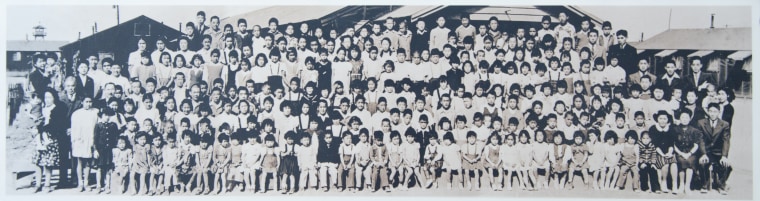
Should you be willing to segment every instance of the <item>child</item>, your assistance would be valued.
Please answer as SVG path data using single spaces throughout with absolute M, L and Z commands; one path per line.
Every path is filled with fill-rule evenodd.
M 568 175 L 569 174 L 568 182 L 571 189 L 574 187 L 573 181 L 574 177 L 576 171 L 581 171 L 582 175 L 583 182 L 586 187 L 588 187 L 588 170 L 589 166 L 588 162 L 589 154 L 589 147 L 586 145 L 583 132 L 579 130 L 573 133 L 574 143 L 571 147 L 572 156 L 571 158 Z
M 591 178 L 593 190 L 600 190 L 602 186 L 600 184 L 601 178 L 602 180 L 605 178 L 606 172 L 602 170 L 604 163 L 605 144 L 599 140 L 600 131 L 596 129 L 590 129 L 588 132 L 588 140 L 586 144 L 588 148 L 588 159 L 587 157 L 588 171 L 589 173 L 593 172 L 592 179 Z
M 648 131 L 643 131 L 641 134 L 641 139 L 639 145 L 639 164 L 640 170 L 641 190 L 645 192 L 649 190 L 655 193 L 661 193 L 659 185 L 658 172 L 660 167 L 657 167 L 657 163 L 656 160 L 658 160 L 656 150 L 656 146 L 652 142 L 652 140 Z
M 391 137 L 391 144 L 387 147 L 388 157 L 388 167 L 390 170 L 389 180 L 389 184 L 392 188 L 395 178 L 400 174 L 399 172 L 402 165 L 402 156 L 401 158 L 402 150 L 400 136 L 398 133 L 392 133 L 390 137 Z
M 370 158 L 371 145 L 368 140 L 368 130 L 362 130 L 359 135 L 359 142 L 355 146 L 355 169 L 356 189 L 359 190 L 359 189 L 364 190 L 370 188 L 371 179 L 370 178 L 371 169 Z M 362 178 L 365 178 L 365 185 L 362 189 Z
M 213 164 L 213 149 L 210 145 L 212 144 L 214 140 L 212 135 L 202 135 L 200 143 L 200 148 L 197 154 L 197 172 L 198 178 L 196 184 L 196 195 L 207 194 L 211 192 L 210 188 L 209 173 L 214 173 L 210 171 Z M 201 183 L 203 183 L 203 189 L 201 189 Z
M 197 158 L 196 160 L 197 151 L 195 133 L 186 129 L 182 134 L 183 141 L 182 145 L 179 146 L 181 158 L 180 159 L 180 164 L 178 173 L 178 180 L 180 180 L 180 188 L 184 194 L 190 191 L 190 187 L 192 183 L 196 176 L 195 171 L 196 173 Z
M 266 193 L 269 188 L 266 184 L 267 184 L 269 180 L 268 178 L 270 174 L 276 181 L 277 168 L 280 163 L 280 159 L 279 159 L 275 144 L 275 135 L 267 135 L 264 139 L 265 150 L 263 154 L 261 162 L 262 172 L 259 178 L 259 185 L 263 193 Z M 274 188 L 276 191 L 276 186 Z
M 340 190 L 341 192 L 347 189 L 352 192 L 354 191 L 354 180 L 355 169 L 353 169 L 354 163 L 354 146 L 352 143 L 352 136 L 350 132 L 344 132 L 342 138 L 342 143 L 339 148 L 338 152 L 340 156 L 341 160 L 338 169 L 338 186 L 342 187 Z
M 516 143 L 515 147 L 518 151 L 517 156 L 518 154 L 519 161 L 517 171 L 518 175 L 517 175 L 520 180 L 521 186 L 522 189 L 535 190 L 535 185 L 531 185 L 531 183 L 536 183 L 536 178 L 533 172 L 535 168 L 532 163 L 533 161 L 533 157 L 534 147 L 529 143 L 530 139 L 530 135 L 528 131 L 524 130 L 517 136 L 519 139 L 519 143 L 520 144 Z M 545 156 L 543 155 L 546 165 L 546 178 L 548 178 L 548 172 L 549 168 L 548 157 L 551 155 L 547 152 Z M 543 148 L 546 150 L 550 150 L 548 144 Z
M 281 178 L 281 185 L 285 185 L 288 184 L 288 178 L 290 182 L 286 189 L 281 189 L 283 194 L 290 194 L 294 193 L 295 189 L 295 174 L 298 170 L 297 158 L 295 154 L 295 141 L 296 133 L 293 131 L 289 131 L 285 133 L 285 143 L 279 151 L 280 160 L 281 162 L 278 171 L 279 175 Z
M 606 171 L 606 176 L 604 180 L 602 188 L 606 190 L 612 189 L 619 176 L 617 172 L 618 172 L 620 167 L 618 165 L 621 157 L 622 147 L 617 144 L 617 134 L 613 131 L 607 131 L 604 136 L 604 139 L 606 143 L 605 150 L 605 165 L 602 171 Z
M 438 140 L 438 135 L 429 135 L 429 144 L 425 148 L 424 154 L 426 171 L 427 175 L 428 174 L 426 187 L 430 188 L 434 186 L 437 190 L 438 184 L 437 180 L 440 174 L 441 167 L 442 163 L 440 156 Z M 445 131 L 445 132 L 449 132 L 450 129 Z
M 118 192 L 123 194 L 127 189 L 124 188 L 128 186 L 126 180 L 129 175 L 129 163 L 132 158 L 132 150 L 128 148 L 128 140 L 125 136 L 120 136 L 117 141 L 116 147 L 112 150 L 113 156 L 114 170 L 112 171 L 112 175 L 111 177 L 115 179 L 117 186 Z M 110 193 L 111 189 L 108 189 L 106 193 Z
M 162 135 L 158 135 L 153 137 L 149 154 L 150 161 L 151 161 L 149 170 L 151 174 L 150 178 L 150 194 L 163 193 L 163 184 L 164 177 L 163 170 L 164 162 L 163 158 L 164 142 Z M 175 132 L 167 135 L 176 135 Z
M 390 188 L 388 186 L 388 176 L 387 171 L 389 155 L 388 149 L 384 145 L 383 136 L 383 132 L 374 132 L 374 144 L 372 150 L 370 154 L 372 167 L 372 172 L 371 181 L 372 192 L 375 192 L 380 189 L 384 189 L 386 192 L 390 192 Z
M 230 135 L 230 159 L 228 177 L 228 181 L 229 187 L 227 188 L 227 192 L 233 191 L 237 186 L 241 186 L 241 193 L 245 190 L 242 186 L 243 181 L 244 183 L 242 172 L 243 169 L 242 164 L 242 148 L 241 144 L 245 137 L 240 133 L 234 133 Z
M 550 156 L 554 155 L 551 145 L 547 143 L 545 139 L 546 137 L 544 131 L 538 130 L 534 134 L 535 142 L 533 145 L 533 163 L 536 166 L 528 170 L 532 170 L 536 171 L 532 174 L 535 180 L 536 188 L 547 189 L 549 188 L 550 167 Z M 540 171 L 544 172 L 542 180 L 538 182 Z M 521 133 L 525 132 L 526 133 L 529 131 L 523 130 Z
M 242 154 L 241 157 L 243 177 L 244 182 L 249 191 L 255 192 L 255 186 L 257 178 L 257 172 L 261 169 L 260 164 L 261 156 L 263 152 L 263 148 L 261 144 L 259 144 L 259 136 L 254 133 L 245 134 L 248 143 L 242 145 L 241 150 Z
M 621 158 L 620 163 L 620 173 L 618 177 L 617 186 L 620 190 L 624 189 L 626 176 L 630 170 L 631 175 L 632 185 L 634 192 L 639 192 L 639 170 L 638 166 L 639 158 L 640 151 L 637 145 L 638 138 L 638 134 L 634 130 L 629 130 L 625 135 L 626 142 L 622 146 Z
M 464 175 L 462 171 L 462 163 L 463 163 L 461 150 L 459 146 L 454 139 L 454 135 L 450 132 L 447 132 L 443 137 L 443 142 L 440 148 L 441 157 L 443 160 L 442 168 L 442 172 L 445 172 L 448 184 L 447 185 L 447 189 L 450 191 L 454 183 L 454 178 L 459 177 L 459 179 L 457 182 L 460 189 L 464 189 L 463 183 L 464 179 Z
M 162 170 L 164 177 L 163 185 L 164 189 L 162 192 L 170 193 L 171 188 L 179 184 L 177 169 L 181 164 L 181 153 L 180 149 L 176 146 L 176 134 L 172 134 L 166 137 L 167 146 L 162 150 L 162 156 L 164 164 L 162 167 Z
M 145 193 L 148 193 L 145 179 L 149 171 L 149 164 L 151 163 L 149 155 L 149 152 L 151 148 L 151 144 L 147 144 L 147 140 L 148 136 L 145 132 L 139 132 L 135 138 L 136 144 L 133 148 L 133 158 L 132 163 L 130 180 L 135 181 L 133 187 L 133 195 L 137 194 L 141 191 L 145 191 Z M 135 178 L 138 174 L 139 178 Z M 138 179 L 138 181 L 133 179 Z
M 554 181 L 553 183 L 556 189 L 563 189 L 566 183 L 566 179 L 568 168 L 568 161 L 572 158 L 570 146 L 563 144 L 564 138 L 564 132 L 560 131 L 556 131 L 553 135 L 553 140 L 554 144 L 552 147 L 553 153 L 552 158 L 552 178 Z
M 420 144 L 415 141 L 415 134 L 417 133 L 410 129 L 405 133 L 407 143 L 403 143 L 401 151 L 403 155 L 403 174 L 404 178 L 400 184 L 401 189 L 408 190 L 408 186 L 413 174 L 415 177 L 415 181 L 420 183 L 421 176 L 419 164 L 420 156 Z
M 481 155 L 483 148 L 481 144 L 477 144 L 477 134 L 473 131 L 469 131 L 467 134 L 467 142 L 462 147 L 462 153 L 463 167 L 464 173 L 466 173 L 468 177 L 468 183 L 467 187 L 471 192 L 473 189 L 473 185 L 478 191 L 480 184 L 480 171 L 482 168 L 482 164 L 480 161 Z M 474 186 L 472 182 L 476 182 Z
M 502 157 L 500 157 L 501 152 L 500 151 L 501 140 L 501 136 L 495 133 L 494 133 L 489 136 L 487 144 L 483 151 L 483 156 L 485 156 L 485 164 L 488 171 L 489 176 L 492 190 L 497 191 L 501 191 L 501 186 L 497 186 L 498 183 L 501 183 L 501 169 Z
M 300 177 L 299 181 L 300 185 L 300 191 L 306 191 L 307 187 L 311 189 L 317 189 L 317 158 L 318 144 L 312 144 L 313 141 L 318 141 L 317 134 L 316 132 L 312 134 L 307 133 L 303 133 L 300 140 L 301 144 L 296 146 L 295 151 L 300 172 Z M 313 129 L 316 130 L 321 121 L 317 118 L 311 118 L 309 129 Z
M 516 174 L 519 179 L 525 178 L 518 175 L 522 172 L 520 163 L 519 156 L 522 150 L 519 150 L 515 145 L 517 136 L 514 134 L 508 134 L 505 138 L 505 143 L 501 145 L 499 156 L 502 163 L 501 167 L 505 175 L 504 179 L 506 183 L 506 187 L 508 191 L 512 191 L 513 183 L 512 177 Z M 523 133 L 528 134 L 524 131 Z
M 222 133 L 217 136 L 217 141 L 219 143 L 215 145 L 213 152 L 214 153 L 213 160 L 214 164 L 211 169 L 215 174 L 213 183 L 214 189 L 212 189 L 212 192 L 216 192 L 216 194 L 227 191 L 227 179 L 229 171 L 230 159 L 231 159 L 230 138 L 228 134 Z

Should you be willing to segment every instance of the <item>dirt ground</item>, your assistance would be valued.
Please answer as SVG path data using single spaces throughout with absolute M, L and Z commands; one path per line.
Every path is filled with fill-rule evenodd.
M 667 199 L 753 199 L 753 184 L 752 121 L 752 108 L 751 99 L 735 99 L 733 103 L 736 110 L 731 147 L 729 158 L 733 165 L 734 169 L 728 181 L 730 188 L 729 195 L 720 195 L 716 192 L 711 192 L 707 194 L 701 194 L 694 192 L 688 195 L 680 194 L 676 195 L 670 194 L 636 193 L 630 190 L 618 191 L 594 191 L 581 187 L 580 176 L 575 181 L 577 187 L 572 190 L 553 190 L 525 191 L 516 189 L 512 191 L 502 191 L 496 192 L 487 187 L 487 179 L 483 179 L 485 188 L 471 192 L 455 188 L 451 190 L 441 187 L 436 190 L 413 188 L 407 191 L 394 190 L 390 193 L 380 192 L 372 193 L 367 191 L 354 193 L 333 191 L 329 192 L 313 191 L 295 193 L 294 196 L 347 196 L 351 195 L 364 196 L 425 196 L 448 197 L 480 196 L 486 197 L 553 198 L 565 197 L 570 198 L 616 198 Z M 32 153 L 30 132 L 31 126 L 28 116 L 19 115 L 12 125 L 8 127 L 6 138 L 6 193 L 12 195 L 29 195 L 35 191 L 31 185 L 33 178 L 29 173 L 37 168 L 31 163 Z M 51 195 L 95 195 L 95 193 L 80 193 L 74 189 L 54 190 Z M 240 196 L 252 195 L 252 193 L 233 192 L 222 195 Z M 277 192 L 270 192 L 264 195 L 278 196 L 282 194 Z M 14 172 L 22 172 L 17 179 L 12 178 Z

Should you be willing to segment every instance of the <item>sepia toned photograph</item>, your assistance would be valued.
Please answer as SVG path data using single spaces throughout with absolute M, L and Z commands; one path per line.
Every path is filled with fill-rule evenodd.
M 384 196 L 530 198 L 691 199 L 745 200 L 754 198 L 752 74 L 753 26 L 757 26 L 752 5 L 501 5 L 487 5 L 6 5 L 6 67 L 5 194 L 27 196 L 57 195 L 120 196 L 279 196 L 283 198 L 305 196 Z

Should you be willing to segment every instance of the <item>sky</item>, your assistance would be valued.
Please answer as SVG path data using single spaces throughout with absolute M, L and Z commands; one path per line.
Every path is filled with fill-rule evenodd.
M 578 6 L 582 9 L 604 20 L 612 21 L 614 29 L 625 29 L 629 31 L 629 41 L 637 41 L 641 39 L 641 33 L 644 33 L 644 40 L 668 29 L 668 19 L 671 12 L 670 23 L 670 28 L 708 28 L 710 24 L 710 15 L 715 13 L 715 27 L 750 27 L 752 23 L 751 7 L 747 6 Z M 7 28 L 6 34 L 7 40 L 23 40 L 28 36 L 30 40 L 34 39 L 31 34 L 34 26 L 41 24 L 47 28 L 47 40 L 76 41 L 80 31 L 83 38 L 92 34 L 92 27 L 96 22 L 99 32 L 117 24 L 116 15 L 116 9 L 109 5 L 98 5 L 84 6 L 62 5 L 51 6 L 39 5 L 8 5 L 6 14 Z M 121 23 L 142 14 L 175 28 L 179 27 L 179 22 L 195 21 L 195 15 L 198 10 L 204 10 L 209 18 L 213 15 L 218 15 L 223 18 L 229 16 L 259 9 L 267 6 L 158 6 L 123 5 L 119 7 Z

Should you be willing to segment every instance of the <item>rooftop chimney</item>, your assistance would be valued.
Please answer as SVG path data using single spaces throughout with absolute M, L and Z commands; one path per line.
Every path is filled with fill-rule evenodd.
M 711 15 L 711 21 L 710 28 L 713 29 L 714 28 L 714 24 L 715 16 L 714 18 L 715 14 L 713 12 Z

